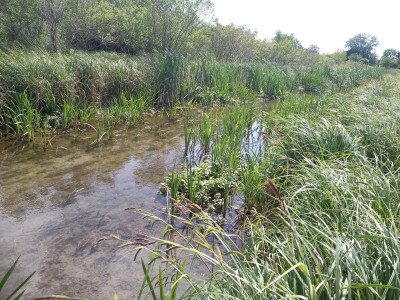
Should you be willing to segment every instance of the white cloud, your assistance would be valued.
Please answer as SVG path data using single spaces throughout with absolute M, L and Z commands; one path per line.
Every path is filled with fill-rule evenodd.
M 272 39 L 277 29 L 287 33 L 293 33 L 304 45 L 317 44 L 323 52 L 332 52 L 338 49 L 344 49 L 346 40 L 359 33 L 366 33 L 377 36 L 380 43 L 377 52 L 381 54 L 385 48 L 395 48 L 400 50 L 399 23 L 400 1 L 390 0 L 371 1 L 349 0 L 326 1 L 320 0 L 279 0 L 275 1 L 267 0 L 214 0 L 215 6 L 215 15 L 223 24 L 232 23 L 239 25 L 247 25 L 252 29 L 257 29 L 260 38 Z

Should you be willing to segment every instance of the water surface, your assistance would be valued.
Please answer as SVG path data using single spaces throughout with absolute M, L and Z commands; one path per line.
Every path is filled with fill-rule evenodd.
M 123 299 L 132 299 L 141 284 L 142 274 L 140 263 L 133 260 L 133 248 L 118 249 L 115 241 L 96 242 L 115 233 L 126 239 L 134 239 L 138 234 L 157 235 L 160 228 L 151 228 L 149 222 L 126 208 L 133 207 L 161 213 L 163 209 L 163 198 L 157 195 L 159 184 L 167 173 L 181 163 L 183 143 L 182 122 L 171 123 L 164 119 L 154 118 L 134 129 L 121 132 L 111 140 L 97 147 L 89 146 L 95 138 L 92 134 L 76 132 L 57 136 L 52 141 L 52 147 L 45 151 L 41 148 L 23 147 L 0 139 L 0 269 L 3 273 L 14 259 L 21 255 L 20 262 L 11 282 L 13 286 L 33 271 L 37 272 L 28 286 L 27 299 L 53 294 L 63 294 L 73 297 L 93 299 L 111 299 L 115 291 Z

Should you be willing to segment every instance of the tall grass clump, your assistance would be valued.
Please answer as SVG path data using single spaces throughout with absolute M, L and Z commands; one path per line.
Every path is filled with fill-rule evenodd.
M 309 120 L 292 118 L 288 120 L 288 125 L 285 129 L 292 132 L 288 134 L 286 139 L 283 140 L 282 145 L 285 149 L 285 156 L 292 161 L 297 162 L 305 157 L 324 159 L 333 156 L 344 158 L 357 152 L 359 148 L 358 138 L 350 135 L 350 134 L 343 125 L 330 123 L 327 119 L 323 119 L 313 125 Z
M 136 97 L 132 96 L 128 98 L 123 92 L 120 97 L 114 101 L 114 103 L 110 106 L 109 110 L 112 117 L 119 121 L 123 121 L 130 125 L 134 125 L 152 106 L 152 96 L 147 95 L 145 94 L 136 96 Z
M 195 156 L 194 150 L 195 152 L 196 142 L 196 133 L 194 127 L 189 122 L 188 116 L 187 114 L 184 124 L 184 157 L 186 157 L 187 158 L 190 154 L 191 158 Z
M 204 114 L 199 121 L 198 130 L 194 131 L 193 127 L 190 127 L 187 121 L 184 126 L 185 132 L 185 148 L 184 152 L 186 159 L 184 168 L 178 175 L 180 184 L 178 190 L 178 203 L 184 204 L 186 199 L 206 210 L 220 214 L 225 215 L 235 191 L 239 187 L 237 182 L 242 161 L 247 148 L 245 147 L 249 142 L 248 136 L 251 134 L 251 128 L 253 123 L 256 118 L 255 107 L 246 105 L 247 106 L 232 107 L 216 112 L 211 111 L 209 114 Z M 174 171 L 167 177 L 161 191 L 166 195 L 168 190 L 172 190 L 176 176 Z
M 316 209 L 306 212 L 300 212 L 293 208 L 288 208 L 288 212 L 280 212 L 275 225 L 268 225 L 264 220 L 248 225 L 247 229 L 249 233 L 244 240 L 240 235 L 227 234 L 218 224 L 204 215 L 194 214 L 198 221 L 187 222 L 193 233 L 180 244 L 167 240 L 162 240 L 161 244 L 179 249 L 181 257 L 185 256 L 187 260 L 196 259 L 213 271 L 210 281 L 200 282 L 187 271 L 180 275 L 189 282 L 190 288 L 184 293 L 198 298 L 225 299 L 276 299 L 289 298 L 312 299 L 395 299 L 399 298 L 399 233 L 394 216 L 387 215 L 385 220 L 375 214 L 374 210 L 367 206 L 360 205 L 358 219 L 353 210 L 352 225 L 344 226 L 341 219 Z M 177 269 L 178 263 L 166 260 L 162 252 L 158 252 L 151 264 L 158 259 L 166 261 L 173 269 Z
M 107 53 L 101 53 L 89 54 L 81 52 L 74 52 L 63 55 L 38 52 L 7 51 L 0 54 L 0 74 L 1 98 L 0 103 L 3 126 L 16 127 L 12 120 L 19 116 L 17 106 L 23 105 L 21 98 L 28 98 L 32 109 L 39 113 L 40 117 L 44 119 L 50 117 L 59 120 L 55 124 L 61 127 L 67 127 L 74 123 L 82 123 L 81 119 L 86 119 L 82 110 L 107 109 L 124 95 L 129 98 L 139 99 L 132 102 L 138 105 L 137 110 L 141 112 L 145 110 L 143 106 L 148 106 L 147 102 L 149 97 L 152 105 L 155 92 L 154 85 L 155 81 L 151 64 L 146 57 L 133 59 L 127 56 Z M 119 101 L 120 106 L 125 106 L 131 116 L 128 121 L 136 119 L 131 106 L 128 107 L 124 101 Z M 12 113 L 12 118 L 6 117 Z
M 1 109 L 2 120 L 3 126 L 7 126 L 6 130 L 13 132 L 18 137 L 26 137 L 30 140 L 34 140 L 36 130 L 40 128 L 42 119 L 41 115 L 34 105 L 26 92 L 21 94 L 14 100 L 7 105 L 4 105 Z
M 200 138 L 199 136 L 202 146 L 202 147 L 205 153 L 208 153 L 210 150 L 211 143 L 213 131 L 213 125 L 209 115 L 205 114 L 204 114 L 201 120 L 200 127 Z
M 164 107 L 173 107 L 175 102 L 180 101 L 181 93 L 181 87 L 183 83 L 184 79 L 185 65 L 186 67 L 187 62 L 185 62 L 184 58 L 177 54 L 173 53 L 167 53 L 165 56 L 160 58 L 160 62 L 157 68 L 157 82 L 158 86 L 157 91 L 157 105 Z

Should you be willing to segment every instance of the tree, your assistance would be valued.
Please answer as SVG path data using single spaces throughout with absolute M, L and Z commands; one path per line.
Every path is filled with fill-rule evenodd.
M 54 52 L 59 52 L 60 50 L 59 42 L 59 38 L 61 23 L 68 0 L 40 0 L 39 5 L 40 3 L 40 9 L 41 15 L 48 28 L 51 42 L 52 48 Z
M 305 63 L 309 64 L 313 63 L 313 62 L 318 55 L 309 51 L 303 47 L 298 39 L 292 34 L 287 34 L 277 31 L 275 36 L 271 42 L 263 44 L 261 52 L 261 59 L 268 62 L 276 63 L 285 65 L 286 64 L 292 64 Z
M 384 52 L 382 57 L 380 61 L 380 65 L 387 68 L 398 68 L 400 64 L 400 52 L 395 49 L 391 48 L 392 49 L 386 49 Z
M 379 45 L 379 43 L 376 37 L 363 33 L 361 33 L 351 38 L 346 42 L 347 54 L 348 59 L 363 61 L 363 59 L 370 64 L 375 64 L 377 59 L 376 52 L 375 54 L 374 48 Z
M 396 60 L 400 58 L 400 52 L 395 49 L 391 48 L 392 49 L 388 49 L 384 50 L 383 55 L 383 57 L 386 57 L 391 59 Z
M 232 24 L 224 26 L 218 23 L 210 27 L 210 43 L 209 50 L 218 60 L 235 61 L 248 61 L 256 59 L 257 55 L 259 41 L 257 39 L 257 33 L 252 31 L 244 26 L 236 26 Z
M 300 42 L 297 38 L 295 38 L 293 34 L 288 34 L 281 32 L 283 31 L 278 30 L 276 33 L 274 39 L 273 37 L 273 42 L 280 43 L 287 43 L 292 45 L 293 47 L 294 48 L 299 49 L 303 48 L 303 47 Z
M 32 0 L 28 1 L 24 0 L 0 0 L 0 37 L 2 36 L 3 41 L 1 42 L 6 46 L 15 46 L 34 47 L 40 45 L 43 28 L 43 22 L 41 18 L 38 18 L 39 12 L 38 0 Z
M 73 48 L 85 50 L 98 50 L 94 47 L 93 47 L 91 42 L 96 31 L 94 27 L 93 16 L 95 15 L 94 10 L 98 7 L 99 1 L 97 0 L 69 0 L 66 8 L 64 12 L 61 33 L 61 38 L 67 48 Z
M 327 57 L 333 60 L 334 62 L 339 64 L 345 62 L 347 59 L 347 55 L 346 51 L 342 50 L 336 50 L 336 51 L 332 53 L 327 55 Z
M 122 52 L 136 53 L 144 49 L 146 41 L 147 30 L 144 26 L 145 15 L 146 11 L 145 8 L 137 5 L 131 1 L 110 2 L 110 1 L 101 0 L 92 10 L 92 15 L 89 17 L 92 22 L 98 43 L 98 50 L 104 50 Z
M 156 50 L 163 51 L 182 51 L 186 47 L 191 35 L 197 30 L 202 23 L 204 17 L 208 15 L 212 9 L 212 2 L 209 0 L 147 0 L 145 4 L 147 12 L 147 16 L 145 25 L 148 29 L 147 44 L 147 51 L 151 52 Z
M 312 44 L 314 45 L 310 45 L 307 49 L 308 51 L 312 53 L 319 54 L 320 50 L 320 48 L 316 45 Z

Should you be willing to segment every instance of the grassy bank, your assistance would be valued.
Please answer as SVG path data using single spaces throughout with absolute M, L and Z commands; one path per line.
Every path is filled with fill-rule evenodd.
M 182 298 L 211 299 L 398 299 L 400 295 L 400 194 L 399 151 L 400 75 L 394 74 L 350 91 L 311 95 L 296 95 L 278 103 L 271 112 L 258 114 L 259 108 L 238 109 L 220 117 L 206 116 L 197 132 L 186 129 L 188 163 L 185 171 L 169 176 L 163 189 L 170 199 L 175 226 L 167 223 L 168 237 L 159 242 L 157 251 L 152 250 L 154 260 L 144 267 L 146 275 L 144 292 L 152 299 L 174 299 L 175 288 L 184 281 L 191 287 L 182 291 Z M 234 234 L 226 232 L 220 218 L 215 218 L 215 213 L 221 213 L 234 195 L 243 199 L 245 209 L 241 213 L 241 230 Z M 192 258 L 210 271 L 210 279 L 205 282 L 198 281 L 195 275 L 184 271 L 184 255 L 190 262 Z M 170 267 L 160 270 L 153 281 L 150 271 L 158 257 Z M 183 235 L 176 227 L 182 220 L 191 234 Z M 157 282 L 171 283 L 170 293 Z M 177 251 L 180 259 L 171 260 L 171 251 Z M 191 141 L 199 146 L 190 146 Z
M 285 66 L 258 62 L 252 63 L 226 63 L 208 59 L 193 59 L 180 57 L 172 54 L 134 57 L 119 54 L 72 52 L 66 55 L 35 52 L 8 51 L 0 54 L 0 128 L 3 133 L 13 133 L 18 136 L 33 140 L 36 133 L 42 129 L 66 128 L 88 123 L 95 127 L 97 123 L 113 125 L 123 122 L 134 125 L 150 108 L 163 107 L 171 108 L 181 103 L 192 102 L 203 104 L 224 104 L 246 99 L 252 99 L 261 96 L 271 99 L 280 98 L 300 88 L 303 92 L 318 93 L 328 90 L 343 89 L 356 86 L 367 80 L 382 76 L 382 69 L 349 62 L 337 64 L 322 56 L 309 65 Z

